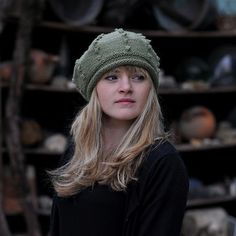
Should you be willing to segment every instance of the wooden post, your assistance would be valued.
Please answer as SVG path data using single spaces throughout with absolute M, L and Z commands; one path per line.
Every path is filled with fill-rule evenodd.
M 29 190 L 29 185 L 26 177 L 26 173 L 24 163 L 25 158 L 20 141 L 20 135 L 19 124 L 21 113 L 21 105 L 24 88 L 24 81 L 27 76 L 27 70 L 29 63 L 29 53 L 31 45 L 31 35 L 33 26 L 41 8 L 43 1 L 41 0 L 22 0 L 21 11 L 18 30 L 15 43 L 13 63 L 13 74 L 10 82 L 9 91 L 6 103 L 6 112 L 5 116 L 6 120 L 6 141 L 10 162 L 10 166 L 12 171 L 16 189 L 22 206 L 23 212 L 26 222 L 28 233 L 29 236 L 41 236 L 41 230 L 37 215 L 36 209 L 34 209 L 32 199 Z
M 6 220 L 5 215 L 3 211 L 3 203 L 2 205 L 3 199 L 3 158 L 2 141 L 3 141 L 2 138 L 3 131 L 2 124 L 2 115 L 3 117 L 2 110 L 2 89 L 0 86 L 0 235 L 5 236 L 11 236 L 10 229 L 9 231 L 8 225 Z
M 3 160 L 2 137 L 3 133 L 2 124 L 2 116 L 3 118 L 2 109 L 3 102 L 2 99 L 2 89 L 0 85 L 0 235 L 5 236 L 11 236 L 10 230 L 9 230 L 6 218 L 5 219 L 5 215 L 3 211 Z M 0 7 L 1 5 L 0 12 L 0 33 L 1 33 L 3 26 L 2 20 L 3 20 L 5 5 L 6 7 L 7 2 L 5 1 L 0 0 Z

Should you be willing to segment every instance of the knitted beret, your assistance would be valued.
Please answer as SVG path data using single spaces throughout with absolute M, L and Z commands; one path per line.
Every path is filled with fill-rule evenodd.
M 139 33 L 129 32 L 122 29 L 117 29 L 110 33 L 104 34 L 100 34 L 91 44 L 88 49 L 75 63 L 72 81 L 74 82 L 77 88 L 84 98 L 88 101 L 90 98 L 92 92 L 100 78 L 107 72 L 116 67 L 126 65 L 137 66 L 147 70 L 152 80 L 155 87 L 158 88 L 158 75 L 160 70 L 159 67 L 159 58 L 155 52 L 150 44 L 150 40 L 146 39 L 146 37 Z

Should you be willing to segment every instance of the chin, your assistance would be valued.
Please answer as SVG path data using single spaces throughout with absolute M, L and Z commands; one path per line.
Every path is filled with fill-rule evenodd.
M 121 116 L 113 117 L 118 120 L 130 121 L 135 119 L 139 116 L 137 115 L 119 115 Z

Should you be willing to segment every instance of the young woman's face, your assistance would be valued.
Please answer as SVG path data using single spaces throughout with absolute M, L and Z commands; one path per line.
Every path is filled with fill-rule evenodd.
M 96 89 L 99 101 L 103 112 L 110 118 L 118 120 L 122 120 L 129 121 L 134 119 L 140 115 L 143 111 L 147 101 L 148 96 L 152 86 L 152 82 L 141 70 L 128 67 L 119 67 L 105 74 L 97 84 Z

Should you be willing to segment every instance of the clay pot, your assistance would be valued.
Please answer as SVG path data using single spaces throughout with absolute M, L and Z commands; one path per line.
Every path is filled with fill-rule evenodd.
M 11 78 L 12 74 L 12 63 L 11 61 L 7 61 L 0 64 L 0 81 L 5 82 L 9 82 Z
M 49 0 L 50 5 L 53 11 L 59 18 L 61 20 L 70 25 L 76 26 L 80 26 L 89 24 L 95 21 L 97 17 L 100 13 L 103 7 L 104 1 L 105 0 L 90 0 L 84 1 L 66 0 L 68 1 L 60 0 Z
M 152 5 L 154 16 L 158 24 L 164 29 L 168 31 L 182 31 L 198 29 L 205 29 L 215 21 L 216 15 L 216 11 L 212 1 L 208 0 L 200 0 L 196 1 L 192 0 L 159 0 L 154 2 Z
M 213 136 L 216 129 L 216 122 L 214 114 L 207 108 L 205 107 L 200 106 L 196 106 L 184 111 L 180 119 L 180 133 L 183 138 L 189 141 L 192 139 L 202 139 L 209 138 Z
M 52 135 L 51 135 L 45 139 L 44 143 L 43 144 L 44 148 L 50 151 L 55 152 L 63 153 L 65 151 L 67 144 L 67 140 L 66 136 L 63 135 L 59 133 L 57 133 Z
M 22 124 L 21 125 L 20 135 L 21 141 L 24 146 L 35 146 L 42 142 L 43 138 L 43 131 L 41 127 L 36 121 L 32 120 L 23 120 Z
M 52 76 L 56 66 L 59 60 L 59 57 L 55 55 L 49 54 L 43 51 L 34 49 L 34 50 L 31 51 L 30 56 L 31 60 L 30 73 L 30 82 L 37 84 L 44 84 L 48 83 L 52 80 Z
M 2 173 L 3 183 L 3 211 L 7 214 L 17 214 L 22 213 L 22 206 L 20 202 L 21 200 L 19 196 L 19 194 L 14 186 L 15 186 L 11 171 L 9 167 L 10 166 L 5 166 Z M 26 168 L 26 176 L 29 187 L 29 193 L 32 200 L 33 205 L 34 209 L 38 208 L 37 196 L 36 181 L 36 174 L 35 169 L 33 166 L 29 165 Z

